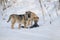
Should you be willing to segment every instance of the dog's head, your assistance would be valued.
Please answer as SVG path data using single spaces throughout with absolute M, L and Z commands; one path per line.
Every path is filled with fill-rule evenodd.
M 38 22 L 39 18 L 40 17 L 34 17 L 33 20 L 34 18 L 34 22 Z

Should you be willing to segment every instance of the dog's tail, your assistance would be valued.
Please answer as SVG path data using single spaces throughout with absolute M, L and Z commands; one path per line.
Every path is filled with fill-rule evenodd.
M 11 19 L 11 14 L 10 16 L 7 22 L 9 22 Z

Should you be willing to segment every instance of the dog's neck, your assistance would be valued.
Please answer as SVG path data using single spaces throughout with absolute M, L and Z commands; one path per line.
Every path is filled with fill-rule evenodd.
M 28 20 L 28 16 L 26 14 L 25 16 L 25 20 Z
M 31 18 L 31 14 L 32 13 L 28 14 L 28 18 Z
M 28 20 L 28 18 L 31 18 L 31 12 L 30 14 L 26 14 L 25 16 L 26 18 L 24 19 Z

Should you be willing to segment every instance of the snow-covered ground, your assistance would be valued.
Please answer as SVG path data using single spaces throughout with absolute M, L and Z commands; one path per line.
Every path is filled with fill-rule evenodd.
M 48 9 L 45 9 L 45 16 L 44 17 L 45 17 L 45 21 L 43 20 L 43 16 L 42 16 L 41 8 L 39 3 L 39 1 L 33 0 L 32 1 L 26 0 L 26 1 L 25 0 L 21 0 L 19 1 L 19 0 L 17 2 L 16 4 L 13 4 L 13 6 L 9 8 L 6 9 L 3 13 L 4 13 L 4 16 L 2 17 L 1 12 L 0 12 L 0 40 L 60 40 L 60 12 L 58 12 L 59 14 L 58 16 L 56 15 L 56 10 L 54 9 L 54 1 L 51 2 L 51 4 L 47 2 L 46 3 L 42 3 L 48 6 L 47 7 L 49 7 Z M 10 15 L 12 14 L 24 14 L 27 11 L 31 10 L 31 11 L 35 12 L 39 16 L 39 21 L 38 24 L 39 24 L 39 27 L 36 28 L 32 28 L 30 29 L 29 27 L 28 29 L 21 28 L 21 29 L 16 28 L 18 27 L 18 24 L 17 23 L 15 24 L 15 28 L 14 29 L 11 29 L 11 22 L 7 23 L 7 21 Z M 48 14 L 51 14 L 51 20 L 50 17 L 48 16 Z M 50 20 L 52 21 L 52 24 L 49 24 Z M 5 18 L 5 20 L 2 19 L 2 18 Z M 51 4 L 53 4 L 51 5 Z M 47 4 L 48 4 L 48 5 Z M 53 5 L 53 6 L 52 5 Z
M 26 29 L 22 28 L 21 29 L 17 29 L 16 25 L 15 27 L 16 28 L 12 30 L 9 24 L 6 23 L 6 21 L 2 21 L 1 19 L 0 24 L 0 40 L 60 40 L 60 16 L 58 16 L 52 23 L 52 24 L 39 25 L 41 26 L 39 27 L 30 29 Z

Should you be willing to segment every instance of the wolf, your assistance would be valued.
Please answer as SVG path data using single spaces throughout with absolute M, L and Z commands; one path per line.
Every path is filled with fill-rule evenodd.
M 11 14 L 7 22 L 8 23 L 11 19 L 11 28 L 14 29 L 14 24 L 17 22 L 19 24 L 18 29 L 20 29 L 22 23 L 23 25 L 24 23 L 24 28 L 28 28 L 25 26 L 31 25 L 32 27 L 32 23 L 34 20 L 34 23 L 37 23 L 39 19 L 39 17 L 34 13 L 30 11 L 26 11 L 25 14 L 19 15 L 15 14 Z
M 26 13 L 28 20 L 28 24 L 30 25 L 31 23 L 31 27 L 33 22 L 35 23 L 38 23 L 39 19 L 40 18 L 36 15 L 37 14 L 31 11 L 27 11 L 24 13 Z
M 18 29 L 20 29 L 22 23 L 23 25 L 24 23 L 24 28 L 26 28 L 26 20 L 27 22 L 25 15 L 26 14 L 21 15 L 13 14 L 11 14 L 7 22 L 9 22 L 11 19 L 11 28 L 14 29 L 14 24 L 17 22 L 19 24 Z

